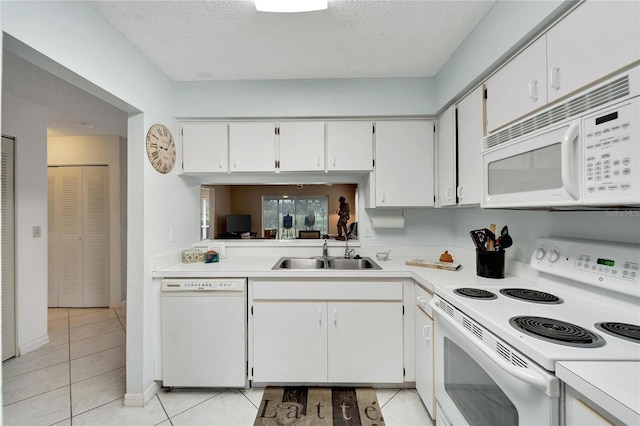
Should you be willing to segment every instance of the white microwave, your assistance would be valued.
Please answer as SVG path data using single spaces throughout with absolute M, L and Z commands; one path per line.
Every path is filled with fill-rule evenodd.
M 640 68 L 635 68 L 562 103 L 482 139 L 482 207 L 490 208 L 619 207 L 640 207 Z

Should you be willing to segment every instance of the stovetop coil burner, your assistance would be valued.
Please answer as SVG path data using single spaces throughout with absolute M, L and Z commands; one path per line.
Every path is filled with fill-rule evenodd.
M 577 325 L 554 319 L 534 316 L 518 316 L 510 319 L 509 321 L 512 326 L 531 336 L 554 343 L 575 347 L 592 348 L 603 346 L 605 343 L 604 339 L 596 334 Z
M 457 294 L 465 297 L 477 299 L 492 300 L 497 298 L 497 295 L 489 291 L 483 289 L 473 288 L 458 288 L 453 291 Z
M 615 322 L 602 322 L 594 324 L 598 329 L 617 337 L 630 341 L 637 343 L 640 343 L 640 326 L 632 324 L 623 323 Z
M 563 303 L 562 299 L 552 294 L 544 292 L 537 290 L 522 288 L 509 288 L 505 289 L 501 289 L 500 292 L 501 294 L 517 299 L 535 303 L 552 304 L 559 304 Z

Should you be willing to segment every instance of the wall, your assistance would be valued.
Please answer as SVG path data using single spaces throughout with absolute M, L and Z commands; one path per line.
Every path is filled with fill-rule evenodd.
M 247 81 L 193 82 L 177 83 L 177 116 L 183 118 L 315 117 L 388 116 L 427 115 L 433 113 L 435 97 L 433 78 L 384 78 L 380 79 L 281 80 Z
M 163 176 L 152 169 L 145 152 L 145 133 L 154 123 L 163 123 L 169 126 L 174 135 L 178 135 L 173 85 L 170 80 L 148 61 L 85 2 L 35 2 L 1 2 L 1 23 L 5 48 L 129 113 L 127 155 L 128 180 L 127 195 L 128 217 L 127 264 L 127 385 L 125 405 L 141 405 L 155 393 L 157 385 L 153 380 L 153 315 L 156 308 L 154 288 L 151 274 L 152 256 L 176 250 L 189 245 L 198 238 L 198 228 L 191 223 L 197 215 L 199 204 L 199 185 L 177 177 L 177 170 Z M 44 156 L 41 166 L 31 173 L 46 175 L 46 161 Z M 46 215 L 46 204 L 38 207 L 31 214 Z M 46 300 L 46 288 L 42 286 L 40 294 L 32 296 Z M 175 242 L 169 239 L 170 227 L 175 229 Z M 46 315 L 46 305 L 39 314 Z
M 123 300 L 121 293 L 122 288 L 121 255 L 124 251 L 126 260 L 126 240 L 121 239 L 121 209 L 126 210 L 126 190 L 122 193 L 120 179 L 126 179 L 126 168 L 121 168 L 120 163 L 121 157 L 120 152 L 121 144 L 126 150 L 126 141 L 121 142 L 121 138 L 117 136 L 100 136 L 98 137 L 52 137 L 48 139 L 47 148 L 47 162 L 49 166 L 58 165 L 62 166 L 83 165 L 107 165 L 109 169 L 109 198 L 110 256 L 110 307 L 120 307 Z
M 640 210 L 564 211 L 535 211 L 501 210 L 471 208 L 469 209 L 449 209 L 455 216 L 453 230 L 456 245 L 472 249 L 475 248 L 469 235 L 470 230 L 488 227 L 492 223 L 496 223 L 498 231 L 506 224 L 515 243 L 506 253 L 506 257 L 528 263 L 535 246 L 535 238 L 542 236 L 558 236 L 640 244 Z
M 48 342 L 47 329 L 47 172 L 46 168 L 47 156 L 46 146 L 47 118 L 47 110 L 43 107 L 3 92 L 2 99 L 2 134 L 15 137 L 15 215 L 16 301 L 17 345 L 19 354 L 25 354 Z M 41 238 L 33 238 L 32 226 L 41 226 Z

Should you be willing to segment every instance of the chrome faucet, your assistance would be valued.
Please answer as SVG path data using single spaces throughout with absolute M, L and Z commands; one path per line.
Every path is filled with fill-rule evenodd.
M 350 258 L 351 258 L 355 251 L 352 247 L 350 250 L 348 242 L 349 240 L 349 239 L 346 235 L 345 238 L 345 258 L 349 259 Z
M 328 247 L 326 237 L 324 240 L 323 248 L 322 246 L 323 252 L 323 257 L 326 258 L 328 257 Z

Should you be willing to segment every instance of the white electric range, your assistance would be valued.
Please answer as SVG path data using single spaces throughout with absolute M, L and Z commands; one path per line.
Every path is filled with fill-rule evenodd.
M 530 285 L 516 288 L 501 284 L 500 280 L 486 280 L 488 285 L 468 287 L 463 283 L 438 290 L 432 304 L 437 317 L 435 334 L 436 398 L 442 418 L 438 418 L 438 424 L 485 424 L 560 425 L 560 386 L 554 372 L 557 361 L 640 361 L 640 246 L 561 238 L 539 238 L 530 265 L 538 271 L 538 280 Z

